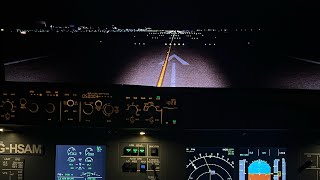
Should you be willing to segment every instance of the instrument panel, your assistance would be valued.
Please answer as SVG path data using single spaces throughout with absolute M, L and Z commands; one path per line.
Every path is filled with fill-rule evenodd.
M 74 86 L 71 88 L 65 87 L 61 88 L 54 86 L 49 87 L 47 86 L 36 87 L 24 86 L 18 87 L 10 86 L 1 90 L 0 105 L 0 124 L 20 124 L 24 125 L 49 124 L 77 126 L 94 127 L 146 127 L 173 126 L 177 125 L 177 113 L 178 107 L 176 98 L 160 94 L 156 92 L 145 94 L 134 89 L 125 92 L 119 88 L 101 88 L 97 89 L 93 88 L 78 88 Z

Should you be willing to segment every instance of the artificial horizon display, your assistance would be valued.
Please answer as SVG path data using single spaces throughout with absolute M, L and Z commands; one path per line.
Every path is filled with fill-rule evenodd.
M 239 157 L 239 180 L 269 180 L 273 179 L 282 180 L 287 180 L 287 173 L 286 148 L 240 148 Z

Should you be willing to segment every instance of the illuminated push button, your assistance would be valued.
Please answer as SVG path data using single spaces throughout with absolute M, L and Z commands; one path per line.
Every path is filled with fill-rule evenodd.
M 176 120 L 172 120 L 172 122 L 174 125 L 178 122 Z
M 130 171 L 133 172 L 137 172 L 137 163 L 131 163 L 130 167 Z
M 140 172 L 144 172 L 142 173 L 146 172 L 147 166 L 146 168 L 146 164 L 140 164 Z
M 159 152 L 158 148 L 151 148 L 151 156 L 158 156 Z
M 131 155 L 132 153 L 132 148 L 130 147 L 125 147 L 123 150 L 123 154 L 126 155 Z
M 145 156 L 145 147 L 139 147 L 139 156 Z
M 130 166 L 131 168 L 130 163 L 127 163 L 127 162 L 123 164 L 122 167 L 122 171 L 125 172 L 130 172 Z
M 139 149 L 138 147 L 134 147 L 133 149 L 132 147 L 132 151 L 131 155 L 136 156 L 138 155 Z

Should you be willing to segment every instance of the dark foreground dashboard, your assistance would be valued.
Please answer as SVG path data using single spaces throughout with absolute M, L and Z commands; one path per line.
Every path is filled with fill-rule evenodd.
M 318 125 L 320 92 L 315 90 L 245 89 L 162 88 L 118 85 L 110 86 L 91 84 L 17 83 L 7 82 L 0 85 L 0 156 L 0 180 L 31 180 L 35 179 L 62 180 L 167 180 L 213 180 L 217 179 L 230 180 L 316 180 L 320 177 L 320 166 L 319 161 L 320 153 Z

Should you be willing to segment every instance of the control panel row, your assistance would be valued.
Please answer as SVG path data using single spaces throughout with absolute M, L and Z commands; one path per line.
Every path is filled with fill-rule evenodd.
M 0 124 L 43 124 L 47 123 L 73 125 L 92 125 L 96 126 L 121 125 L 126 124 L 134 126 L 140 126 L 149 125 L 153 126 L 162 125 L 175 125 L 177 122 L 177 114 L 178 107 L 176 98 L 158 95 L 130 95 L 130 96 L 119 94 L 114 95 L 108 92 L 77 92 L 43 91 L 29 90 L 25 93 L 5 92 L 1 92 L 0 101 Z

